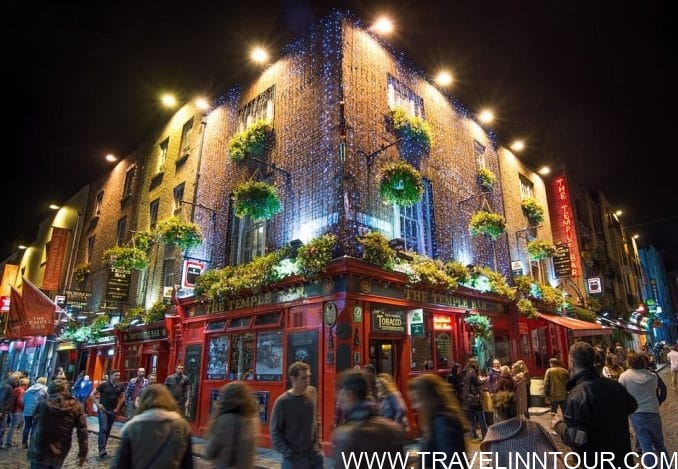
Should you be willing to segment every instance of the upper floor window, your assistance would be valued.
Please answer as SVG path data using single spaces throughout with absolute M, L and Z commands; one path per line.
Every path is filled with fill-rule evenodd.
M 174 188 L 173 193 L 173 211 L 176 213 L 181 210 L 183 204 L 184 196 L 185 183 L 181 183 Z
M 101 215 L 101 211 L 103 203 L 104 192 L 100 191 L 96 196 L 94 212 L 94 216 L 97 217 Z
M 237 250 L 236 255 L 236 264 L 242 264 L 247 263 L 265 254 L 266 226 L 265 221 L 252 221 L 250 217 L 238 218 L 237 229 L 235 236 L 235 245 Z
M 167 159 L 167 155 L 169 146 L 169 137 L 159 144 L 159 152 L 158 156 L 156 169 L 156 173 L 160 173 L 164 172 L 165 168 L 165 164 Z
M 476 164 L 476 168 L 478 169 L 486 167 L 485 156 L 485 146 L 478 141 L 474 140 L 473 145 L 474 143 L 474 153 Z
M 521 175 L 519 178 L 520 182 L 520 186 L 521 200 L 528 198 L 534 198 L 534 186 L 528 179 Z
M 392 76 L 388 74 L 387 81 L 387 96 L 388 104 L 391 109 L 398 107 L 405 109 L 410 115 L 422 118 L 424 118 L 424 110 L 423 99 L 416 94 L 412 90 Z
M 155 229 L 157 224 L 158 220 L 159 207 L 160 199 L 157 199 L 150 202 L 149 209 L 149 227 L 151 230 Z
M 93 235 L 88 238 L 87 246 L 86 261 L 86 262 L 91 264 L 93 260 L 93 256 L 95 244 L 96 237 Z
M 433 242 L 433 230 L 434 220 L 432 204 L 432 187 L 430 181 L 424 179 L 424 192 L 421 202 L 408 207 L 402 207 L 394 205 L 394 235 L 404 240 L 406 249 L 428 257 L 434 258 L 436 255 Z
M 184 155 L 188 155 L 190 152 L 191 138 L 194 126 L 194 119 L 192 118 L 184 124 L 182 130 L 180 152 L 179 157 L 183 157 Z
M 117 225 L 116 237 L 116 241 L 119 246 L 123 245 L 125 240 L 126 226 L 126 217 L 122 217 L 124 218 L 119 219 Z
M 126 198 L 131 196 L 133 191 L 136 172 L 136 164 L 127 170 L 124 183 L 123 190 L 122 198 Z
M 238 116 L 238 131 L 243 131 L 254 122 L 261 120 L 271 123 L 273 121 L 274 113 L 274 108 L 273 104 L 274 100 L 274 87 L 270 87 L 240 109 Z

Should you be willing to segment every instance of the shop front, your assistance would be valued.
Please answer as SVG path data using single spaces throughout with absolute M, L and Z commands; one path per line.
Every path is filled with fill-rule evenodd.
M 169 346 L 167 330 L 164 322 L 158 322 L 148 325 L 132 327 L 120 332 L 120 352 L 122 359 L 120 364 L 121 380 L 125 383 L 137 375 L 138 368 L 145 368 L 147 376 L 152 373 L 156 374 L 158 382 L 163 382 L 168 374 L 167 366 L 169 355 Z
M 87 363 L 85 368 L 86 374 L 90 376 L 94 389 L 103 380 L 110 370 L 119 368 L 119 355 L 118 340 L 115 333 L 112 329 L 108 334 L 101 336 L 85 345 L 87 352 Z

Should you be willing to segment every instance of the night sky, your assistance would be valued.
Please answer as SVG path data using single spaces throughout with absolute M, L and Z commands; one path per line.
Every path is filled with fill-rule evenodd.
M 202 91 L 208 95 L 245 81 L 258 72 L 248 60 L 249 47 L 263 42 L 275 56 L 282 47 L 335 7 L 349 10 L 369 26 L 378 13 L 389 13 L 397 26 L 389 41 L 431 77 L 442 67 L 450 68 L 456 80 L 449 92 L 471 111 L 491 106 L 497 117 L 493 127 L 502 143 L 524 137 L 527 147 L 520 157 L 532 166 L 564 164 L 569 175 L 582 185 L 602 189 L 611 203 L 624 211 L 623 220 L 630 232 L 640 234 L 639 245 L 654 245 L 664 257 L 668 268 L 678 269 L 678 203 L 675 164 L 675 135 L 676 89 L 669 80 L 677 57 L 671 43 L 668 2 L 546 1 L 462 1 L 340 2 L 280 1 L 237 2 L 217 1 L 63 1 L 46 3 L 8 0 L 0 14 L 3 54 L 4 151 L 0 195 L 4 217 L 0 234 L 0 260 L 12 253 L 17 244 L 34 241 L 39 223 L 50 215 L 46 205 L 65 201 L 80 188 L 109 169 L 102 157 L 109 151 L 124 157 L 149 133 L 165 123 L 170 114 L 160 108 L 157 98 L 162 91 L 172 90 L 187 97 Z

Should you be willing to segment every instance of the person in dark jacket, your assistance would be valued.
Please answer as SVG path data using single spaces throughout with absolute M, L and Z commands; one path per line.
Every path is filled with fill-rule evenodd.
M 591 466 L 601 452 L 612 452 L 614 456 L 612 467 L 625 467 L 624 457 L 631 451 L 628 417 L 637 409 L 638 405 L 636 401 L 618 381 L 602 378 L 595 367 L 595 351 L 591 345 L 582 341 L 574 344 L 570 349 L 569 356 L 574 375 L 567 383 L 568 396 L 563 420 L 554 420 L 551 425 L 565 444 L 575 449 L 582 457 L 582 464 Z
M 364 459 L 360 465 L 356 458 L 367 456 L 368 460 L 375 457 L 381 457 L 388 452 L 391 461 L 397 461 L 396 457 L 405 462 L 404 446 L 406 435 L 403 427 L 392 420 L 375 414 L 374 408 L 368 400 L 369 385 L 364 373 L 359 370 L 346 370 L 339 378 L 339 390 L 337 398 L 338 403 L 345 415 L 345 422 L 336 428 L 333 436 L 333 440 L 335 468 L 340 469 L 351 467 L 362 467 L 367 464 Z
M 472 357 L 468 359 L 467 364 L 463 371 L 462 384 L 462 405 L 467 414 L 467 417 L 471 425 L 471 434 L 473 438 L 481 440 L 485 435 L 487 431 L 487 425 L 482 405 L 482 380 L 478 375 L 479 369 L 478 360 Z M 477 425 L 480 425 L 482 437 L 478 437 L 477 432 Z
M 424 373 L 411 380 L 408 385 L 408 392 L 413 410 L 418 411 L 418 423 L 423 435 L 423 440 L 420 451 L 420 465 L 421 469 L 434 467 L 433 458 L 433 453 L 443 453 L 444 457 L 443 462 L 439 462 L 442 455 L 437 454 L 435 467 L 462 467 L 455 465 L 457 461 L 465 461 L 464 454 L 466 450 L 464 438 L 464 432 L 469 430 L 469 425 L 459 404 L 454 398 L 448 384 L 438 375 L 431 373 Z
M 73 430 L 76 429 L 79 449 L 78 454 L 78 463 L 81 467 L 85 462 L 88 451 L 88 433 L 86 419 L 83 408 L 79 401 L 69 394 L 69 385 L 67 381 L 62 379 L 57 379 L 50 382 L 48 386 L 48 398 L 37 403 L 33 416 L 33 433 L 31 437 L 27 455 L 33 467 L 58 469 L 62 467 L 71 447 Z
M 14 391 L 18 387 L 21 377 L 21 373 L 17 372 L 8 373 L 8 376 L 4 383 L 0 386 L 0 450 L 8 448 L 8 447 L 2 445 L 3 437 L 9 426 L 10 422 L 10 416 L 16 406 L 17 397 Z
M 461 403 L 462 397 L 462 368 L 461 364 L 454 362 L 447 379 L 448 383 L 452 386 L 452 389 L 457 400 Z

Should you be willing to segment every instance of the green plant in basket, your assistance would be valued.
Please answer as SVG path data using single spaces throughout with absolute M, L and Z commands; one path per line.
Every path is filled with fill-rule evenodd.
M 156 228 L 159 238 L 164 244 L 176 244 L 183 250 L 191 249 L 201 244 L 203 240 L 202 232 L 199 226 L 191 222 L 182 220 L 176 216 L 172 216 L 159 222 Z
M 235 215 L 241 218 L 247 216 L 255 220 L 267 220 L 271 218 L 281 210 L 281 205 L 276 188 L 261 181 L 255 181 L 251 180 L 237 186 L 234 192 Z
M 382 168 L 379 188 L 380 195 L 386 202 L 402 206 L 410 206 L 420 201 L 422 197 L 424 189 L 421 174 L 413 166 L 401 161 L 388 163 Z
M 470 232 L 472 236 L 477 236 L 482 234 L 490 236 L 494 240 L 498 239 L 498 237 L 504 233 L 506 229 L 506 222 L 503 216 L 496 213 L 484 211 L 479 211 L 474 214 L 471 219 L 469 225 Z

